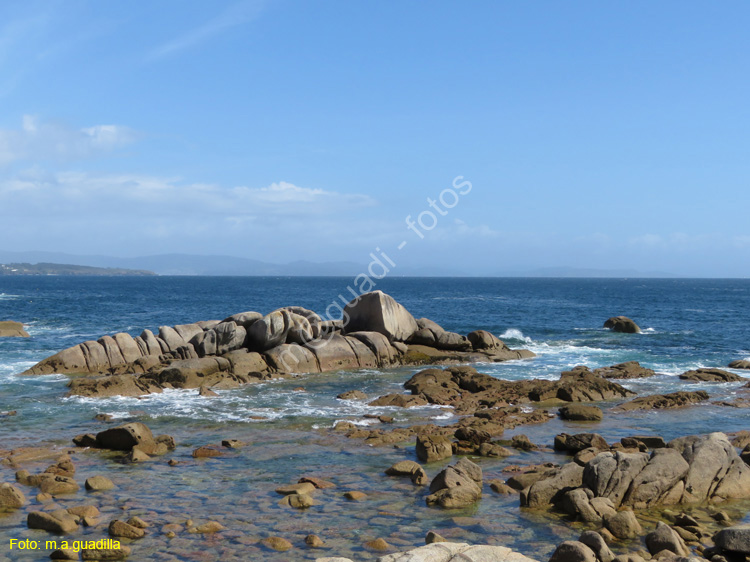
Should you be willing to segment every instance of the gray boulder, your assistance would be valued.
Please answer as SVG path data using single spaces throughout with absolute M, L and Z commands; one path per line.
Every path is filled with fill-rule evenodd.
M 582 486 L 583 482 L 584 467 L 573 462 L 566 464 L 546 477 L 536 482 L 526 489 L 522 491 L 520 497 L 522 506 L 533 508 L 547 508 L 556 503 L 559 503 L 563 498 L 566 492 Z
M 614 514 L 604 517 L 604 526 L 618 539 L 630 539 L 638 537 L 642 534 L 642 528 L 635 516 L 633 510 L 618 511 Z
M 601 535 L 594 531 L 586 531 L 579 537 L 579 541 L 587 546 L 595 553 L 596 557 L 599 562 L 613 562 L 615 556 L 606 543 Z
M 380 291 L 374 291 L 363 295 L 347 304 L 344 310 L 344 332 L 371 331 L 383 334 L 391 341 L 406 342 L 419 328 L 415 319 L 403 306 L 390 296 Z
M 649 461 L 649 455 L 645 453 L 623 453 L 618 451 L 614 453 L 610 452 L 601 453 L 586 464 L 583 475 L 583 483 L 598 497 L 605 497 L 611 500 L 615 507 L 620 506 L 633 481 Z
M 598 434 L 594 433 L 584 433 L 572 435 L 564 433 L 556 436 L 554 440 L 554 446 L 555 450 L 566 451 L 574 454 L 582 450 L 592 447 L 599 450 L 608 450 L 609 446 L 605 439 Z
M 105 430 L 96 434 L 96 441 L 99 448 L 124 451 L 129 451 L 134 447 L 143 444 L 149 444 L 154 443 L 154 438 L 152 432 L 145 424 L 138 422 L 134 422 Z
M 292 326 L 292 319 L 288 310 L 283 309 L 279 309 L 268 314 L 262 318 L 254 322 L 247 331 L 247 340 L 246 344 L 249 349 L 255 351 L 265 351 L 286 342 L 287 335 Z
M 680 556 L 690 556 L 690 552 L 680 535 L 676 532 L 668 525 L 660 521 L 654 531 L 646 535 L 645 541 L 648 550 L 652 555 L 656 555 L 661 552 L 666 550 Z
M 472 504 L 481 498 L 482 474 L 481 468 L 467 459 L 461 459 L 458 463 L 443 470 L 431 481 L 429 489 L 431 493 L 426 499 L 427 505 L 438 505 L 445 508 L 456 508 L 465 507 Z
M 565 541 L 557 547 L 549 561 L 550 562 L 597 562 L 596 553 L 584 543 L 577 541 Z
M 723 550 L 745 554 L 750 554 L 750 524 L 743 524 L 722 529 L 713 536 L 714 544 Z

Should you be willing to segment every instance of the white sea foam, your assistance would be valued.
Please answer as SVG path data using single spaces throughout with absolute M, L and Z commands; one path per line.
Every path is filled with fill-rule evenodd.
M 20 295 L 16 295 L 3 293 L 0 293 L 0 300 L 12 300 L 20 298 Z
M 528 337 L 523 334 L 521 330 L 514 328 L 508 328 L 504 333 L 500 335 L 500 339 L 504 340 L 509 339 L 523 341 L 527 343 L 531 343 L 533 342 L 532 338 Z

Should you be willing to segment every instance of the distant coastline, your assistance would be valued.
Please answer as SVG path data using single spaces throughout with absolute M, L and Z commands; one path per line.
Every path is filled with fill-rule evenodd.
M 11 263 L 7 264 L 0 264 L 0 276 L 36 275 L 41 276 L 52 276 L 56 275 L 63 276 L 156 276 L 155 272 L 144 270 L 134 270 L 122 268 L 107 268 L 66 264 L 44 263 L 30 264 L 32 263 Z

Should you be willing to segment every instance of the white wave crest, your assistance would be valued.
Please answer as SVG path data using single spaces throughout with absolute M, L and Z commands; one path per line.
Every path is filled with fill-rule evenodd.
M 526 343 L 533 343 L 532 338 L 528 337 L 523 334 L 521 330 L 513 328 L 509 328 L 505 332 L 498 337 L 503 340 L 510 339 L 515 340 L 522 341 Z

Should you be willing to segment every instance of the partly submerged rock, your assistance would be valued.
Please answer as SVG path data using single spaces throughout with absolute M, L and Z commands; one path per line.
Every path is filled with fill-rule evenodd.
M 621 411 L 642 410 L 667 409 L 682 407 L 708 400 L 709 396 L 705 391 L 687 392 L 681 391 L 662 395 L 653 395 L 640 397 L 620 405 L 616 409 Z
M 0 321 L 0 337 L 21 337 L 26 338 L 30 337 L 28 333 L 24 330 L 23 323 L 12 321 Z
M 610 379 L 627 379 L 651 377 L 656 375 L 656 371 L 641 366 L 639 362 L 635 361 L 631 361 L 618 364 L 608 367 L 604 367 L 593 370 L 595 375 Z
M 438 505 L 445 508 L 456 508 L 468 506 L 480 499 L 482 495 L 482 471 L 479 466 L 464 458 L 454 465 L 448 467 L 439 473 L 432 481 L 429 488 L 431 493 L 426 499 L 427 505 Z
M 734 382 L 747 381 L 747 379 L 733 373 L 721 369 L 711 368 L 700 368 L 700 369 L 688 371 L 678 376 L 680 379 L 691 382 Z
M 640 333 L 641 331 L 639 326 L 630 318 L 624 316 L 610 317 L 604 324 L 604 327 L 616 332 L 627 333 Z

